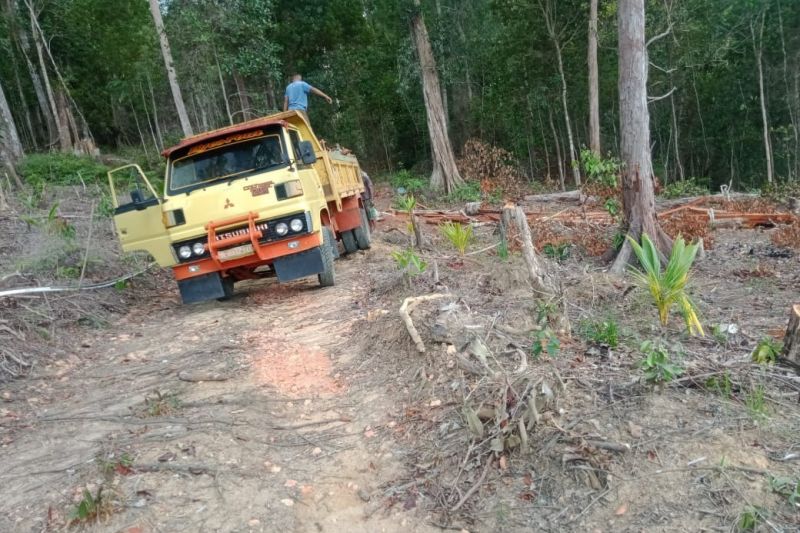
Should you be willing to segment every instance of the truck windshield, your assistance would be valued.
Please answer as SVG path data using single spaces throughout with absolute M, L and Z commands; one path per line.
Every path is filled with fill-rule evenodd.
M 211 182 L 242 177 L 254 172 L 277 168 L 289 164 L 284 154 L 279 134 L 269 134 L 257 138 L 236 142 L 212 149 L 212 145 L 225 142 L 219 141 L 189 148 L 186 154 L 175 159 L 171 163 L 169 186 L 170 192 L 184 192 Z

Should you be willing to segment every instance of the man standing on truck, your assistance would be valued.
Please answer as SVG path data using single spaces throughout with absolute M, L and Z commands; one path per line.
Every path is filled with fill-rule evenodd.
M 294 74 L 292 77 L 292 82 L 286 87 L 284 101 L 284 111 L 291 110 L 298 110 L 307 113 L 308 105 L 308 94 L 311 93 L 319 96 L 323 98 L 330 104 L 332 104 L 332 98 L 320 90 L 303 81 L 301 74 Z

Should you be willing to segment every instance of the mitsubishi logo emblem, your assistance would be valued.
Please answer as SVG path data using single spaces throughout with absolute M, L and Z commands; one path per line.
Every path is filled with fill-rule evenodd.
M 224 209 L 227 209 L 231 207 L 234 207 L 234 204 L 229 200 L 231 199 L 226 198 L 224 206 Z

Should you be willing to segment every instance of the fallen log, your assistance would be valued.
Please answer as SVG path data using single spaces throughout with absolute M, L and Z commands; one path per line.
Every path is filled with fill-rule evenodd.
M 562 192 L 534 195 L 528 195 L 523 197 L 523 201 L 526 203 L 545 202 L 557 201 L 560 202 L 568 202 L 573 201 L 583 203 L 587 198 L 579 188 L 578 190 Z

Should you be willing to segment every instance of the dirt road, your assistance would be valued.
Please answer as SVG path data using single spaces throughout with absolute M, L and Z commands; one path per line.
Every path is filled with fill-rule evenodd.
M 86 488 L 93 496 L 102 485 L 101 520 L 81 527 L 98 531 L 423 531 L 427 529 L 401 510 L 389 515 L 381 509 L 382 483 L 398 474 L 401 458 L 393 445 L 388 411 L 392 405 L 363 363 L 357 331 L 367 312 L 363 303 L 368 287 L 370 254 L 360 254 L 338 262 L 339 285 L 320 291 L 311 280 L 281 286 L 270 280 L 243 284 L 232 301 L 183 307 L 171 293 L 139 307 L 112 326 L 80 341 L 81 352 L 40 370 L 35 377 L 4 394 L 0 482 L 8 488 L 0 502 L 0 531 L 40 531 L 62 529 Z

